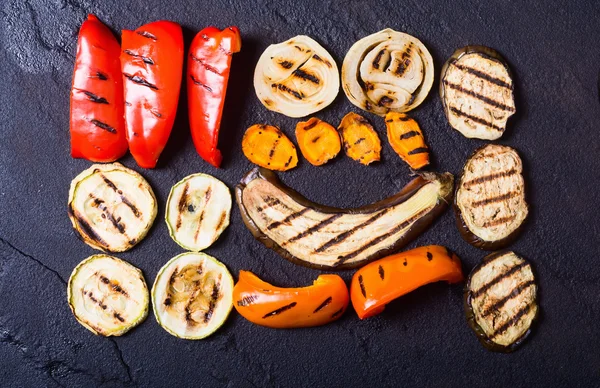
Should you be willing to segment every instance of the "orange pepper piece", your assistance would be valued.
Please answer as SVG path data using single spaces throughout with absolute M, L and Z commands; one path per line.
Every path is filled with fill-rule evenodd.
M 424 139 L 423 134 L 415 120 L 403 113 L 389 112 L 385 118 L 388 139 L 395 152 L 413 169 L 419 169 L 429 164 L 429 150 Z
M 286 171 L 293 168 L 297 165 L 298 159 L 296 148 L 286 135 L 277 127 L 269 125 L 256 124 L 247 129 L 242 141 L 242 150 L 244 154 L 252 163 L 271 170 Z
M 345 152 L 348 156 L 364 165 L 368 165 L 373 162 L 380 160 L 381 144 L 380 140 L 376 132 L 368 121 L 363 117 L 353 112 L 349 112 L 342 120 L 338 128 L 342 139 Z
M 298 123 L 295 131 L 298 144 L 303 156 L 312 164 L 316 166 L 322 165 L 337 155 L 341 149 L 341 143 L 339 135 L 335 128 L 329 124 L 315 117 L 311 117 L 308 121 Z

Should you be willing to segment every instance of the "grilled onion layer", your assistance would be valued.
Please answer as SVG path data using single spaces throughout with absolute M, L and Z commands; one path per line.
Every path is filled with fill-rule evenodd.
M 230 191 L 223 182 L 209 175 L 201 173 L 188 176 L 176 184 L 171 190 L 167 201 L 166 220 L 169 232 L 174 241 L 187 250 L 198 251 L 205 249 L 214 243 L 229 224 L 229 218 L 232 201 Z
M 339 90 L 339 75 L 337 66 L 330 54 L 320 45 L 310 37 L 301 35 L 278 44 L 270 45 L 262 54 L 256 66 L 254 77 L 254 85 L 257 96 L 261 102 L 267 109 L 278 112 L 290 117 L 301 117 L 309 115 L 326 107 L 335 99 Z
M 98 254 L 89 257 L 81 262 L 74 270 L 69 280 L 67 292 L 69 305 L 77 320 L 88 329 L 97 335 L 110 336 L 120 336 L 144 320 L 147 316 L 149 300 L 148 290 L 141 271 L 135 267 L 120 259 L 103 254 Z
M 81 173 L 72 181 L 69 193 L 68 206 L 69 217 L 75 230 L 85 243 L 96 249 L 111 252 L 122 252 L 128 250 L 144 238 L 154 221 L 157 211 L 156 199 L 152 190 L 147 182 L 140 174 L 117 163 L 110 164 L 95 164 Z
M 216 331 L 225 321 L 232 307 L 233 279 L 226 267 L 216 259 L 203 253 L 188 252 L 179 255 L 170 260 L 159 272 L 152 288 L 152 302 L 155 316 L 159 324 L 171 334 L 177 337 L 187 339 L 202 339 Z
M 342 86 L 350 102 L 360 108 L 378 115 L 383 116 L 390 111 L 405 112 L 412 110 L 423 102 L 432 86 L 434 75 L 433 60 L 430 53 L 420 40 L 410 35 L 390 29 L 385 29 L 360 40 L 351 47 L 344 60 L 342 68 Z

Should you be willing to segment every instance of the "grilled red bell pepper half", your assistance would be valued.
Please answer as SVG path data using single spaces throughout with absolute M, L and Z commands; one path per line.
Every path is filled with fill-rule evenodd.
M 168 21 L 157 21 L 140 27 L 134 31 L 122 30 L 121 68 L 123 76 L 125 103 L 125 123 L 130 151 L 139 166 L 145 168 L 154 168 L 167 142 L 174 123 L 180 91 L 183 63 L 183 36 L 181 27 L 176 23 Z
M 221 31 L 214 27 L 207 27 L 198 33 L 192 42 L 189 52 L 187 67 L 187 87 L 189 114 L 192 138 L 198 153 L 206 161 L 218 168 L 222 160 L 222 155 L 217 146 L 223 108 L 229 76 L 232 54 L 241 51 L 241 37 L 237 27 L 229 27 Z
M 75 158 L 84 158 L 94 162 L 112 162 L 123 156 L 127 150 L 127 142 L 124 122 L 123 87 L 119 57 L 120 53 L 120 46 L 111 31 L 94 15 L 89 15 L 80 28 L 70 100 L 70 117 L 71 155 Z

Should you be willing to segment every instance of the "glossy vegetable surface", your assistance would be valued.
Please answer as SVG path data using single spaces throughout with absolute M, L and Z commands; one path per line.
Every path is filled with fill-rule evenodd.
M 273 328 L 293 328 L 319 326 L 337 320 L 346 310 L 349 300 L 348 289 L 342 278 L 336 275 L 320 275 L 311 286 L 299 288 L 285 288 L 277 287 L 263 281 L 251 272 L 240 270 L 239 279 L 233 290 L 234 308 L 246 319 L 256 324 Z
M 120 47 L 112 32 L 95 16 L 90 14 L 80 28 L 70 99 L 70 117 L 71 155 L 75 158 L 84 158 L 94 162 L 111 162 L 117 160 L 125 154 L 128 148 L 124 121 L 123 84 L 121 76 L 121 68 L 119 59 Z
M 242 150 L 244 154 L 252 163 L 268 169 L 280 171 L 286 171 L 295 167 L 298 162 L 298 158 L 296 148 L 286 135 L 277 127 L 269 125 L 256 124 L 247 129 L 242 141 Z
M 337 155 L 341 149 L 341 143 L 339 135 L 336 129 L 329 124 L 315 117 L 307 121 L 298 123 L 295 132 L 298 144 L 303 155 L 310 163 L 316 166 L 322 165 Z
M 458 257 L 445 247 L 433 245 L 420 247 L 404 252 L 392 255 L 371 263 L 358 270 L 353 276 L 350 289 L 352 304 L 360 319 L 364 319 L 381 313 L 389 302 L 426 284 L 445 280 L 449 283 L 458 283 L 464 280 L 461 267 L 461 263 Z
M 402 113 L 391 112 L 386 115 L 385 119 L 387 130 L 387 136 L 391 146 L 398 155 L 413 169 L 419 169 L 429 164 L 429 150 L 424 140 L 423 134 L 419 126 L 415 120 Z
M 353 112 L 349 112 L 342 120 L 338 128 L 346 155 L 362 164 L 367 165 L 375 161 L 380 161 L 381 143 L 379 137 L 367 119 Z
M 168 21 L 157 21 L 140 27 L 134 31 L 122 30 L 122 43 L 121 62 L 124 86 L 125 106 L 125 121 L 130 151 L 139 166 L 145 168 L 154 168 L 167 142 L 174 123 L 179 96 L 183 64 L 183 37 L 181 28 L 178 24 Z
M 233 53 L 239 52 L 242 44 L 239 30 L 232 26 L 221 31 L 214 27 L 209 27 L 202 30 L 197 34 L 191 44 L 189 51 L 187 63 L 187 88 L 189 117 L 192 137 L 196 149 L 201 157 L 215 167 L 219 167 L 222 160 L 222 154 L 217 148 L 223 107 L 225 99 Z

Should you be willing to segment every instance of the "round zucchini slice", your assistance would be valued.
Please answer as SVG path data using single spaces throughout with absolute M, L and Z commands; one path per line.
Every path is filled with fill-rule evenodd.
M 148 313 L 149 297 L 148 289 L 142 273 L 139 269 L 120 259 L 104 254 L 96 254 L 87 258 L 77 265 L 69 279 L 67 291 L 69 305 L 76 319 L 85 327 L 97 335 L 108 336 L 119 336 L 125 333 L 145 319 Z
M 504 352 L 510 352 L 514 350 L 530 335 L 532 326 L 537 318 L 539 310 L 537 299 L 537 286 L 531 266 L 528 262 L 511 251 L 502 251 L 490 254 L 471 272 L 465 291 L 465 311 L 469 325 L 474 331 L 481 343 L 487 348 L 493 351 Z
M 94 248 L 107 252 L 120 252 L 127 251 L 143 239 L 152 225 L 157 213 L 157 204 L 155 196 L 149 184 L 140 174 L 118 163 L 110 164 L 95 164 L 78 175 L 71 183 L 68 201 L 68 213 L 73 226 L 78 235 L 85 243 Z
M 175 257 L 162 267 L 157 276 L 152 289 L 152 301 L 155 317 L 159 324 L 167 331 L 174 336 L 185 339 L 202 339 L 212 334 L 224 323 L 232 308 L 233 294 L 233 278 L 225 266 L 213 257 L 200 252 L 186 252 Z
M 229 220 L 232 200 L 228 187 L 221 181 L 209 175 L 200 173 L 187 176 L 172 187 L 167 201 L 166 216 L 166 222 L 171 236 L 175 242 L 185 249 L 193 251 L 200 251 L 212 245 L 229 224 Z

